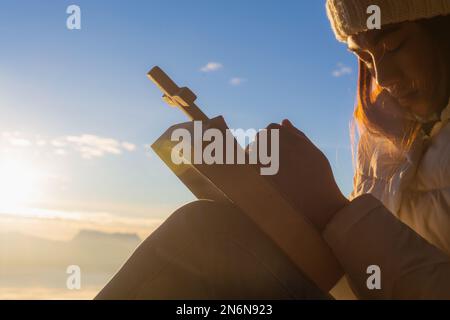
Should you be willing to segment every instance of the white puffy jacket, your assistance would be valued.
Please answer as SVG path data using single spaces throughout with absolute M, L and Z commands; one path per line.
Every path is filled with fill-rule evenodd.
M 421 131 L 408 154 L 403 154 L 386 138 L 365 134 L 361 136 L 358 146 L 357 165 L 354 180 L 354 190 L 351 196 L 352 199 L 363 194 L 370 193 L 378 199 L 398 218 L 431 243 L 450 255 L 450 115 L 450 103 L 441 114 L 440 121 L 436 123 L 428 136 Z

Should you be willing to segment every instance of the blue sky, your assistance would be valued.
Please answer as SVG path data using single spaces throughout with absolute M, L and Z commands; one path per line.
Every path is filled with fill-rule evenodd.
M 2 0 L 0 7 L 0 132 L 3 136 L 1 156 L 6 158 L 11 154 L 46 170 L 46 190 L 34 201 L 36 206 L 69 210 L 102 211 L 131 215 L 164 217 L 171 213 L 167 210 L 194 198 L 189 192 L 152 152 L 145 148 L 174 123 L 186 121 L 182 113 L 165 105 L 160 93 L 146 77 L 146 73 L 153 65 L 159 65 L 181 85 L 187 85 L 197 94 L 199 106 L 210 116 L 223 115 L 231 128 L 263 128 L 269 124 L 288 118 L 317 144 L 329 158 L 339 185 L 346 195 L 351 191 L 352 171 L 349 135 L 349 124 L 353 110 L 357 72 L 356 59 L 334 37 L 325 14 L 324 1 L 258 1 L 254 0 L 200 1 L 44 1 Z M 71 3 L 81 7 L 82 30 L 66 29 L 66 9 Z M 114 150 L 106 149 L 91 157 L 79 147 L 91 140 L 102 145 L 112 143 Z M 223 67 L 213 72 L 202 72 L 201 68 L 210 62 L 220 63 Z M 237 85 L 230 84 L 232 78 L 245 79 Z M 40 149 L 37 145 L 40 139 L 47 144 Z M 11 139 L 28 143 L 11 144 Z

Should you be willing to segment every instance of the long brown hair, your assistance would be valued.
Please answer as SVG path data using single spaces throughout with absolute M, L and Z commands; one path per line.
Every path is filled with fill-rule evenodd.
M 420 128 L 420 123 L 407 113 L 387 91 L 382 89 L 376 82 L 363 62 L 359 61 L 359 73 L 358 80 L 357 99 L 354 114 L 354 120 L 357 124 L 359 133 L 366 131 L 371 134 L 380 135 L 386 137 L 399 147 L 408 147 L 411 143 Z

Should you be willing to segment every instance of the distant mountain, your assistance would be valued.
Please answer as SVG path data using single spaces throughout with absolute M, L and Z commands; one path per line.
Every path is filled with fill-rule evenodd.
M 16 233 L 0 233 L 0 286 L 13 286 L 21 284 L 36 283 L 43 285 L 65 285 L 66 270 L 69 265 L 79 265 L 86 279 L 104 284 L 125 262 L 142 240 L 136 234 L 126 233 L 107 233 L 91 230 L 81 230 L 74 238 L 68 241 L 57 241 Z
M 94 230 L 80 230 L 76 236 L 70 241 L 74 242 L 97 241 L 106 241 L 117 242 L 115 241 L 125 242 L 140 243 L 141 241 L 140 237 L 136 234 L 132 233 L 107 233 Z

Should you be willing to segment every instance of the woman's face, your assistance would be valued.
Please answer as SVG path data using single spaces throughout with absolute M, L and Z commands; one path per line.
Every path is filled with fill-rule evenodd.
M 421 24 L 414 22 L 407 22 L 398 24 L 386 26 L 379 30 L 373 30 L 348 37 L 348 48 L 357 55 L 360 60 L 364 62 L 379 86 L 388 91 L 403 107 L 425 121 L 440 112 L 448 104 L 449 92 L 449 63 L 444 52 L 437 47 L 433 39 Z

